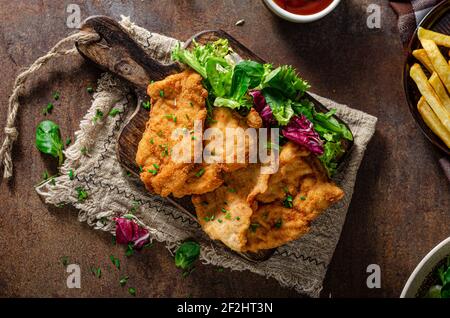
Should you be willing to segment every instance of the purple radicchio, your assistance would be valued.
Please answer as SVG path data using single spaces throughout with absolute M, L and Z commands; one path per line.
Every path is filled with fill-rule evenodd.
M 264 127 L 270 127 L 277 124 L 277 122 L 273 115 L 272 111 L 269 105 L 270 104 L 267 104 L 265 99 L 261 91 L 257 90 L 252 91 L 248 93 L 253 97 L 253 101 L 254 109 L 258 112 L 262 119 L 264 124 Z
M 305 147 L 309 150 L 316 155 L 322 155 L 324 152 L 323 142 L 317 132 L 313 129 L 313 124 L 303 115 L 292 117 L 288 125 L 282 128 L 282 135 L 288 139 L 296 143 Z
M 126 244 L 133 243 L 133 248 L 139 249 L 143 247 L 149 240 L 149 233 L 147 229 L 141 227 L 134 221 L 130 219 L 122 217 L 114 218 L 114 220 L 116 223 L 116 242 L 119 244 Z

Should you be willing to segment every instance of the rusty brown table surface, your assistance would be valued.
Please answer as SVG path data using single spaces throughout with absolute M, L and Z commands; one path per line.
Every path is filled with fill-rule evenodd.
M 82 19 L 98 13 L 118 18 L 122 14 L 150 30 L 183 39 L 205 29 L 224 29 L 265 59 L 277 64 L 293 64 L 312 85 L 312 91 L 377 116 L 379 120 L 376 133 L 367 150 L 357 178 L 355 190 L 343 231 L 325 280 L 323 296 L 342 297 L 397 297 L 413 268 L 430 249 L 449 234 L 450 214 L 449 185 L 438 165 L 438 159 L 442 156 L 422 135 L 408 110 L 401 83 L 401 76 L 404 57 L 396 25 L 396 18 L 386 1 L 344 0 L 335 11 L 321 21 L 305 25 L 291 24 L 276 17 L 259 1 L 73 1 L 0 1 L 0 67 L 2 71 L 0 124 L 5 124 L 7 103 L 16 75 L 73 30 L 66 28 L 66 6 L 70 3 L 80 4 Z M 111 235 L 94 230 L 77 221 L 77 211 L 73 208 L 53 208 L 42 203 L 32 187 L 40 180 L 43 171 L 57 172 L 53 161 L 39 153 L 34 146 L 35 128 L 44 117 L 40 111 L 50 101 L 53 90 L 62 94 L 49 118 L 60 124 L 63 135 L 72 137 L 90 104 L 90 97 L 85 88 L 93 85 L 100 72 L 79 57 L 59 59 L 29 81 L 18 120 L 20 135 L 13 152 L 15 171 L 14 180 L 0 183 L 0 296 L 117 297 L 129 296 L 126 289 L 118 285 L 120 275 L 129 274 L 129 286 L 136 287 L 138 297 L 298 297 L 297 292 L 280 286 L 276 281 L 246 272 L 219 271 L 215 266 L 199 265 L 190 276 L 183 278 L 168 250 L 159 242 L 141 254 L 128 258 L 124 257 L 124 248 L 111 244 Z M 59 259 L 67 255 L 70 262 L 80 264 L 82 272 L 81 289 L 67 289 L 65 268 Z M 371 2 L 381 5 L 381 29 L 368 29 L 366 8 Z M 378 264 L 381 268 L 381 289 L 368 289 L 366 285 L 368 264 Z M 123 266 L 120 272 L 111 266 L 110 254 L 120 257 Z M 89 273 L 90 266 L 100 266 L 104 271 L 99 279 Z M 239 19 L 246 19 L 244 26 L 234 26 Z

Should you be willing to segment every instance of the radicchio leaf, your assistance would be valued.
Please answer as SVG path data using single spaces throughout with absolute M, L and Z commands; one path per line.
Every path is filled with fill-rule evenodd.
M 319 156 L 323 154 L 324 150 L 323 143 L 318 133 L 314 130 L 313 125 L 303 114 L 299 116 L 294 116 L 291 120 L 287 126 L 283 127 L 282 131 L 282 135 L 288 139 L 296 143 L 305 147 L 309 150 L 314 154 Z
M 276 125 L 277 122 L 273 115 L 272 111 L 269 105 L 267 104 L 265 99 L 261 91 L 257 90 L 253 90 L 248 93 L 253 97 L 253 101 L 254 109 L 258 112 L 262 119 L 264 124 L 264 127 L 270 127 L 274 125 Z
M 122 217 L 114 218 L 114 220 L 116 223 L 116 241 L 118 244 L 122 244 L 126 245 L 130 243 L 133 243 L 134 248 L 139 249 L 143 247 L 148 241 L 150 236 L 148 230 L 139 226 L 136 222 L 127 218 Z

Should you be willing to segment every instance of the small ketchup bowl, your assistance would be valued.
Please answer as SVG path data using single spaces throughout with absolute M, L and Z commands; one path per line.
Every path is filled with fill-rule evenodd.
M 307 23 L 319 20 L 334 10 L 340 2 L 342 0 L 264 0 L 267 7 L 276 15 L 288 21 L 296 23 Z

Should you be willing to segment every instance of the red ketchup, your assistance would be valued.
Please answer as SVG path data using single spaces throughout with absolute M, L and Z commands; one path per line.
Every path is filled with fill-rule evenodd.
M 331 4 L 334 0 L 273 0 L 277 5 L 283 9 L 294 14 L 303 15 L 310 15 L 321 12 Z

